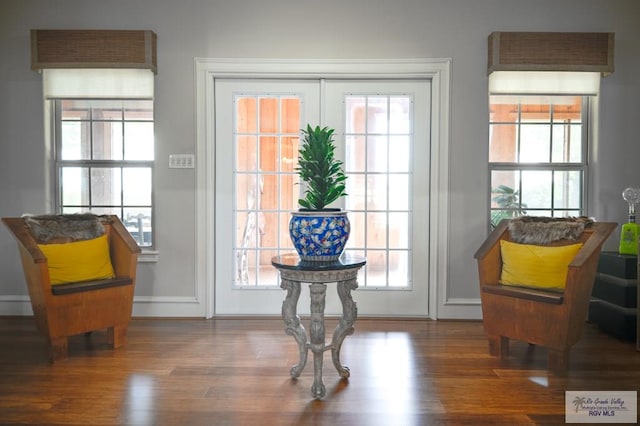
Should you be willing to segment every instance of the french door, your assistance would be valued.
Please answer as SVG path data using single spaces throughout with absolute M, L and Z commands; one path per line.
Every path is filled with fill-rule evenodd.
M 300 130 L 308 124 L 335 127 L 336 153 L 344 163 L 348 181 L 348 195 L 340 206 L 348 211 L 352 225 L 352 233 L 346 249 L 367 256 L 368 262 L 359 277 L 359 289 L 356 297 L 360 315 L 399 316 L 427 316 L 429 287 L 429 222 L 430 82 L 426 80 L 304 80 L 216 79 L 214 89 L 215 114 L 213 121 L 215 136 L 215 284 L 215 314 L 220 315 L 264 315 L 279 314 L 284 293 L 279 287 L 279 278 L 270 263 L 271 256 L 294 251 L 288 236 L 288 222 L 291 211 L 296 209 L 301 189 L 295 171 Z M 329 289 L 326 308 L 327 315 L 340 314 L 340 302 Z M 308 313 L 308 295 L 302 292 L 299 313 Z

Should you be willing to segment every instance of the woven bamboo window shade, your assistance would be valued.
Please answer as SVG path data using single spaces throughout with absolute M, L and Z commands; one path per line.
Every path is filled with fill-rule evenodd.
M 157 37 L 154 32 L 146 30 L 43 30 L 33 29 L 31 33 L 31 69 L 37 71 L 48 68 L 130 68 L 148 69 L 157 75 Z
M 553 32 L 493 32 L 488 39 L 488 59 L 489 93 L 494 94 L 553 94 L 598 95 L 601 77 L 613 72 L 614 33 L 575 33 Z
M 488 39 L 488 74 L 497 71 L 567 71 L 598 72 L 605 76 L 614 71 L 613 55 L 614 51 L 614 33 L 558 32 L 493 32 Z

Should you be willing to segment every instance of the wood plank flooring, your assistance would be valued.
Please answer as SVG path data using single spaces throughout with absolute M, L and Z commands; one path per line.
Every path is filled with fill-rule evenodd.
M 488 355 L 481 322 L 360 319 L 342 347 L 342 362 L 350 367 L 351 378 L 341 381 L 331 362 L 330 352 L 325 353 L 323 375 L 328 395 L 322 400 L 313 400 L 309 394 L 313 378 L 313 363 L 311 355 L 302 376 L 296 380 L 289 378 L 289 368 L 297 362 L 297 347 L 292 337 L 284 334 L 281 319 L 135 319 L 131 323 L 127 347 L 112 350 L 107 347 L 105 331 L 71 338 L 68 361 L 53 365 L 47 364 L 44 339 L 38 335 L 32 318 L 0 318 L 0 424 L 77 425 L 358 425 L 376 426 L 522 424 L 564 424 L 565 390 L 637 390 L 640 385 L 640 355 L 633 342 L 624 342 L 602 333 L 597 327 L 588 323 L 583 339 L 573 348 L 567 377 L 546 374 L 546 350 L 513 341 L 511 358 L 503 362 Z M 327 318 L 327 333 L 330 337 L 337 320 Z

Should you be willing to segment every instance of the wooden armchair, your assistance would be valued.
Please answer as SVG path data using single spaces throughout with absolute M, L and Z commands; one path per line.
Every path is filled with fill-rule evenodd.
M 545 346 L 548 350 L 548 369 L 557 373 L 565 373 L 568 366 L 569 349 L 580 339 L 587 316 L 591 294 L 602 245 L 618 224 L 613 223 L 597 222 L 587 225 L 576 240 L 564 238 L 543 245 L 548 246 L 565 246 L 578 243 L 584 243 L 569 265 L 566 277 L 565 289 L 561 291 L 500 284 L 503 265 L 500 240 L 513 241 L 509 228 L 509 220 L 505 219 L 495 228 L 475 254 L 478 264 L 480 290 L 484 328 L 489 341 L 489 351 L 491 355 L 499 356 L 503 359 L 509 356 L 509 339 L 516 339 L 531 344 Z
M 131 318 L 138 255 L 141 250 L 117 216 L 110 215 L 106 216 L 83 215 L 90 216 L 99 232 L 103 229 L 108 241 L 108 247 L 103 247 L 105 257 L 108 249 L 113 270 L 113 276 L 87 280 L 54 284 L 50 278 L 49 262 L 43 251 L 43 242 L 35 239 L 32 226 L 27 223 L 28 218 L 1 218 L 17 242 L 37 328 L 48 339 L 49 361 L 54 362 L 68 358 L 68 336 L 89 332 L 100 329 L 107 328 L 107 341 L 114 349 L 125 344 L 128 324 Z M 46 244 L 64 244 L 78 242 L 75 238 L 58 235 L 54 235 Z M 41 216 L 48 219 L 81 215 L 63 215 L 59 216 Z M 71 261 L 71 269 L 79 257 L 74 257 Z

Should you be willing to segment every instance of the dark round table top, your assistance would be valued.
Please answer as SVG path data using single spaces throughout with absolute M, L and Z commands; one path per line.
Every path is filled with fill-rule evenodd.
M 308 261 L 302 260 L 296 253 L 291 253 L 278 256 L 274 256 L 271 260 L 272 265 L 278 268 L 290 270 L 309 271 L 338 270 L 355 268 L 364 266 L 366 263 L 366 258 L 362 256 L 347 253 L 343 253 L 338 260 L 326 262 L 312 261 Z

